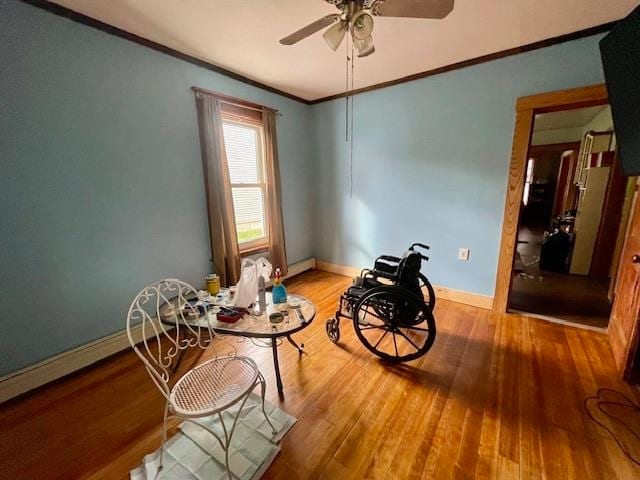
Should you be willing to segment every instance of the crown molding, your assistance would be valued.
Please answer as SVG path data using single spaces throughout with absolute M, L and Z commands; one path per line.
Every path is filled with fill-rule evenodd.
M 307 102 L 313 105 L 330 101 L 350 96 L 373 91 L 453 71 L 488 62 L 531 51 L 552 46 L 566 42 L 583 38 L 610 31 L 619 21 L 619 20 L 580 30 L 575 32 L 554 37 L 540 41 L 467 60 L 406 76 L 400 78 L 353 90 L 342 93 L 324 97 Z
M 614 21 L 577 31 L 494 53 L 420 72 L 392 80 L 312 100 L 305 99 L 254 80 L 232 71 L 165 46 L 62 6 L 45 0 L 19 0 L 25 3 L 57 15 L 127 40 L 228 77 L 238 81 L 282 96 L 307 105 L 314 105 L 350 96 L 373 91 L 457 70 L 515 55 L 610 31 L 619 21 Z
M 254 80 L 224 68 L 178 51 L 171 48 L 103 22 L 65 7 L 45 0 L 19 0 L 24 3 L 44 10 L 59 16 L 96 29 L 114 36 L 119 37 L 156 51 L 165 54 L 246 84 L 271 92 L 304 104 L 310 104 L 310 101 Z

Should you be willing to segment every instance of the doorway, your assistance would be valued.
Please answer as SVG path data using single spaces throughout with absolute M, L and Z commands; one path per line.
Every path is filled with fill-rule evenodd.
M 629 209 L 633 195 L 633 182 L 622 176 L 616 153 L 616 143 L 610 107 L 606 103 L 583 107 L 535 114 L 527 154 L 527 159 L 507 310 L 595 328 L 606 328 L 610 317 L 617 263 L 624 239 Z
M 517 99 L 515 107 L 515 122 L 513 146 L 508 175 L 507 193 L 504 212 L 495 291 L 493 302 L 493 312 L 506 313 L 508 309 L 514 274 L 517 250 L 517 242 L 522 213 L 525 185 L 534 181 L 526 182 L 526 171 L 529 164 L 529 150 L 532 144 L 536 116 L 540 114 L 568 111 L 590 107 L 604 107 L 608 105 L 607 88 L 602 84 L 533 95 Z M 604 215 L 606 222 L 602 227 L 598 226 L 595 243 L 603 245 L 618 241 L 617 236 L 611 234 L 615 218 L 611 215 Z M 591 257 L 594 271 L 603 271 L 607 255 Z M 609 267 L 608 275 L 611 279 L 607 299 L 613 298 L 615 275 Z M 619 173 L 612 174 L 613 178 L 622 179 L 622 186 L 630 185 Z M 570 196 L 559 205 L 569 205 L 571 190 L 562 190 Z M 544 142 L 548 145 L 557 144 L 558 140 L 551 142 Z M 605 203 L 611 204 L 607 192 Z M 619 262 L 615 253 L 612 263 Z M 606 252 L 607 248 L 599 248 L 598 251 Z M 609 248 L 609 252 L 619 247 L 614 246 Z M 624 196 L 629 192 L 623 188 Z M 553 196 L 557 208 L 557 199 Z M 582 146 L 583 138 L 579 140 Z M 559 172 L 558 176 L 565 175 Z M 566 152 L 573 149 L 567 148 Z

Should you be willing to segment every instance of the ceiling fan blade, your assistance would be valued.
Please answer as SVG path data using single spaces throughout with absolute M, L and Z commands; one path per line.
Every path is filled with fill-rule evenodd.
M 455 0 L 379 0 L 372 5 L 372 13 L 377 16 L 434 19 L 440 19 L 444 18 L 453 10 Z
M 359 39 L 353 36 L 353 43 L 358 53 L 357 54 L 358 57 L 365 57 L 373 53 L 374 53 L 375 49 L 373 39 L 371 35 L 363 39 Z
M 280 40 L 280 44 L 285 45 L 292 45 L 310 36 L 328 26 L 333 24 L 340 18 L 340 14 L 330 14 L 302 28 L 290 35 Z
M 343 40 L 345 36 L 348 29 L 346 22 L 340 21 L 329 28 L 324 32 L 323 36 L 327 44 L 335 51 L 339 47 Z

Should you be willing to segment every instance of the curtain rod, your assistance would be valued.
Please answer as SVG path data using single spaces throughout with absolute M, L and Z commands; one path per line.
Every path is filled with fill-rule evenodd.
M 226 104 L 257 111 L 262 112 L 264 108 L 270 109 L 277 113 L 279 112 L 278 110 L 270 107 L 264 106 L 250 102 L 234 97 L 230 96 L 217 92 L 193 86 L 191 90 L 197 93 L 201 93 L 214 96 L 218 98 L 222 102 Z

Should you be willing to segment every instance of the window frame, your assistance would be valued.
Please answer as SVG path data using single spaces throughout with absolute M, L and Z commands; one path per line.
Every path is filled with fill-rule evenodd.
M 265 155 L 265 145 L 264 130 L 262 122 L 252 119 L 232 114 L 224 111 L 221 116 L 223 124 L 227 123 L 250 127 L 254 128 L 257 132 L 259 139 L 257 146 L 257 153 L 258 183 L 234 183 L 230 180 L 230 188 L 233 195 L 234 188 L 260 188 L 262 193 L 263 209 L 263 218 L 264 236 L 253 240 L 241 242 L 236 238 L 240 254 L 250 254 L 268 250 L 269 242 L 269 213 L 267 207 L 267 178 Z M 234 209 L 234 222 L 235 220 L 235 207 Z

